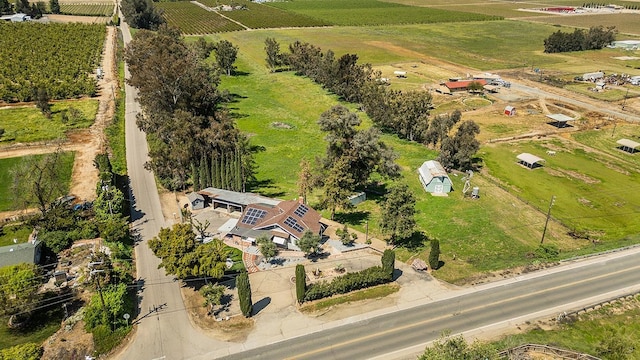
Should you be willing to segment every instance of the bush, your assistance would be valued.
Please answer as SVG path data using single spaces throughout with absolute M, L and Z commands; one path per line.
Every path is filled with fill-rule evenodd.
M 390 276 L 380 267 L 376 266 L 363 270 L 359 272 L 349 273 L 336 278 L 330 283 L 324 281 L 314 284 L 310 284 L 304 298 L 304 301 L 310 301 L 332 296 L 338 294 L 342 294 L 369 287 L 386 283 L 392 280 Z
M 61 230 L 56 230 L 58 231 L 53 231 L 42 233 L 38 236 L 38 239 L 43 242 L 46 247 L 56 254 L 70 247 L 73 241 L 71 237 L 72 234 L 73 233 Z
M 541 259 L 548 260 L 553 260 L 557 258 L 560 252 L 558 248 L 554 245 L 548 244 L 540 244 L 538 248 L 535 251 L 535 253 L 536 257 Z
M 37 344 L 33 343 L 26 343 L 24 344 L 18 345 L 8 348 L 0 350 L 0 360 L 38 360 L 42 356 L 43 350 L 41 346 Z

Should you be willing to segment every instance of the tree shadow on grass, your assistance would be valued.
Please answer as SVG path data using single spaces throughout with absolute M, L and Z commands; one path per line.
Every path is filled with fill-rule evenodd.
M 415 250 L 419 248 L 424 246 L 426 242 L 430 240 L 423 232 L 419 231 L 415 231 L 411 237 L 404 239 L 396 241 L 396 246 L 402 247 L 411 250 Z
M 334 217 L 335 221 L 343 224 L 354 225 L 358 225 L 362 224 L 369 219 L 370 213 L 369 211 L 352 211 L 354 212 L 342 213 L 336 213 Z
M 256 180 L 249 183 L 247 187 L 247 191 L 251 191 L 256 192 L 266 197 L 273 197 L 271 198 L 283 197 L 285 194 L 285 192 L 275 186 L 273 179 L 263 179 L 261 180 Z

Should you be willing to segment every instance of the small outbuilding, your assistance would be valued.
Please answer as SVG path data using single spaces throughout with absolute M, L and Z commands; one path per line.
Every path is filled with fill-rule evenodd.
M 39 264 L 42 250 L 42 243 L 37 240 L 14 244 L 2 247 L 0 247 L 0 267 L 15 265 L 22 263 Z
M 190 207 L 191 205 L 192 210 L 196 210 L 203 209 L 205 204 L 205 200 L 203 195 L 200 194 L 195 192 L 192 192 L 186 195 L 189 201 Z
M 563 114 L 558 113 L 556 114 L 549 114 L 545 116 L 555 121 L 548 123 L 551 125 L 555 126 L 559 128 L 563 128 L 567 126 L 568 122 L 568 121 L 572 121 L 576 119 L 573 118 Z
M 452 190 L 452 182 L 443 166 L 438 162 L 434 160 L 430 160 L 424 162 L 418 170 L 420 180 L 425 190 L 426 191 L 433 194 L 446 194 Z
M 514 116 L 516 113 L 516 109 L 515 107 L 508 105 L 510 106 L 506 106 L 504 110 L 504 114 L 508 116 Z
M 617 141 L 618 147 L 618 148 L 622 150 L 633 154 L 633 153 L 637 152 L 639 147 L 640 147 L 640 143 L 627 139 L 621 139 Z
M 538 167 L 542 167 L 541 161 L 542 163 L 545 160 L 534 155 L 527 153 L 523 153 L 517 156 L 518 162 L 520 164 L 530 169 L 534 169 Z

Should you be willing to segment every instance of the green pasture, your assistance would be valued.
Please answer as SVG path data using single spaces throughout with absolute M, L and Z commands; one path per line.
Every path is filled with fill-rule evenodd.
M 450 281 L 461 281 L 482 272 L 525 264 L 531 261 L 526 255 L 535 249 L 544 223 L 544 214 L 518 200 L 478 175 L 478 184 L 482 184 L 483 197 L 476 201 L 462 198 L 462 175 L 453 176 L 455 191 L 448 197 L 434 197 L 424 192 L 417 176 L 417 168 L 426 160 L 435 158 L 436 153 L 418 144 L 399 139 L 391 135 L 383 135 L 382 139 L 399 153 L 398 163 L 403 167 L 403 180 L 409 184 L 417 199 L 417 221 L 420 229 L 429 237 L 439 238 L 442 242 L 443 258 L 446 264 L 437 276 Z M 321 113 L 338 103 L 336 98 L 328 94 L 308 79 L 297 77 L 290 73 L 269 73 L 262 63 L 255 63 L 240 51 L 238 65 L 240 76 L 222 78 L 221 88 L 228 89 L 237 99 L 230 106 L 241 130 L 248 134 L 253 144 L 264 146 L 265 150 L 257 154 L 256 160 L 258 165 L 257 185 L 250 190 L 269 196 L 291 199 L 296 197 L 296 182 L 300 159 L 305 158 L 311 161 L 324 154 L 325 142 L 316 122 Z M 383 238 L 379 227 L 381 197 L 371 196 L 369 200 L 349 212 L 339 212 L 336 219 L 363 231 L 367 221 L 370 235 Z M 429 247 L 418 243 L 410 250 L 400 250 L 398 257 L 405 261 L 414 256 L 425 258 Z M 562 249 L 573 247 L 565 244 L 566 236 L 554 223 L 548 235 L 548 241 L 558 243 Z M 317 206 L 321 194 L 318 190 L 310 196 L 311 205 Z M 359 111 L 364 126 L 371 126 L 371 121 Z M 272 126 L 276 122 L 288 124 L 290 129 Z M 512 217 L 514 202 L 518 208 L 519 217 Z M 533 219 L 523 224 L 522 219 Z
M 591 83 L 579 83 L 577 84 L 570 84 L 563 87 L 574 92 L 588 96 L 592 98 L 601 100 L 614 102 L 619 101 L 624 99 L 627 92 L 626 90 L 618 89 L 606 88 L 602 91 L 597 91 L 589 90 L 595 87 L 595 84 Z
M 28 157 L 15 157 L 13 158 L 0 159 L 0 211 L 16 210 L 13 201 L 13 195 L 11 189 L 13 180 L 11 176 L 11 169 Z M 71 178 L 74 159 L 74 152 L 69 152 L 62 154 L 63 177 L 58 180 L 65 184 L 67 188 L 69 187 Z M 41 158 L 44 155 L 33 155 L 37 158 Z
M 618 36 L 619 39 L 624 34 L 640 36 L 640 27 L 638 24 L 638 14 L 630 13 L 621 13 L 619 14 L 593 14 L 577 16 L 542 16 L 531 19 L 528 21 L 542 22 L 555 25 L 561 25 L 567 27 L 575 27 L 588 29 L 589 27 L 596 26 L 605 26 L 603 27 L 615 26 L 620 33 Z
M 610 122 L 603 128 L 599 130 L 591 130 L 572 134 L 572 139 L 580 143 L 595 149 L 607 156 L 602 158 L 615 158 L 617 162 L 621 162 L 625 164 L 624 170 L 631 172 L 636 172 L 640 171 L 640 153 L 633 154 L 620 150 L 616 142 L 620 139 L 624 138 L 640 142 L 640 130 L 637 125 L 628 124 L 621 122 L 615 125 Z M 617 171 L 624 171 L 614 165 L 614 163 L 610 163 L 608 166 Z
M 61 14 L 69 15 L 86 16 L 109 16 L 113 15 L 114 7 L 113 3 L 89 4 L 80 4 L 60 3 L 60 10 Z
M 86 99 L 82 100 L 71 100 L 55 102 L 51 104 L 52 117 L 48 120 L 34 105 L 30 106 L 12 107 L 0 109 L 0 126 L 5 130 L 5 134 L 0 138 L 0 146 L 15 143 L 25 143 L 58 139 L 64 138 L 67 131 L 75 129 L 87 128 L 93 124 L 98 109 L 99 101 L 92 99 Z M 80 112 L 77 117 L 71 116 L 69 111 L 72 107 Z M 66 113 L 66 119 L 62 116 Z
M 618 157 L 604 156 L 566 141 L 556 140 L 545 140 L 496 145 L 483 148 L 483 158 L 490 174 L 500 179 L 510 192 L 541 210 L 546 210 L 552 196 L 556 196 L 551 215 L 570 229 L 587 233 L 595 240 L 616 240 L 640 232 L 639 210 L 640 196 L 640 172 L 631 170 L 632 164 Z M 531 170 L 516 164 L 516 156 L 524 152 L 530 153 L 545 159 L 544 166 Z M 546 155 L 547 150 L 557 151 L 555 156 Z
M 297 13 L 339 26 L 358 26 L 429 23 L 481 21 L 501 19 L 499 16 L 494 16 L 446 10 L 417 7 L 372 0 L 301 0 L 297 1 L 268 3 L 271 6 Z
M 536 63 L 536 67 L 551 67 L 571 59 L 561 56 L 543 54 L 543 40 L 558 29 L 552 26 L 513 21 L 487 21 L 480 22 L 415 25 L 380 26 L 364 27 L 340 27 L 305 29 L 278 29 L 256 32 L 237 32 L 221 34 L 220 36 L 240 46 L 240 51 L 260 64 L 265 63 L 264 42 L 265 37 L 272 37 L 281 43 L 281 51 L 288 51 L 288 45 L 297 40 L 310 43 L 320 47 L 325 51 L 331 49 L 339 56 L 346 53 L 357 53 L 361 62 L 377 65 L 411 61 L 423 61 L 427 63 L 431 57 L 481 70 L 490 70 L 522 67 Z

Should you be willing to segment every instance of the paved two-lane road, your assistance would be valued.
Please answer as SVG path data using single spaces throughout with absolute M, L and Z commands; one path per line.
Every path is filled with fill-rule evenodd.
M 586 306 L 622 293 L 640 290 L 640 250 L 629 254 L 615 254 L 597 262 L 592 260 L 579 266 L 573 264 L 569 266 L 468 290 L 465 294 L 392 312 L 379 316 L 351 323 L 227 356 L 223 359 L 370 359 L 375 357 L 381 359 L 410 358 L 422 350 L 427 342 L 437 339 L 443 331 L 449 330 L 454 333 L 486 331 L 493 332 L 503 329 L 508 325 L 546 316 L 553 317 L 561 312 Z

